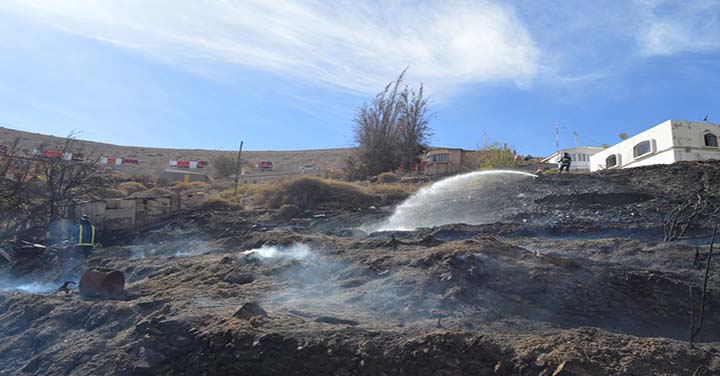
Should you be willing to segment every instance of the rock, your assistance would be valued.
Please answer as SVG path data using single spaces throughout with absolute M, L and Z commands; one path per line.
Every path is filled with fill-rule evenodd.
M 267 313 L 258 303 L 254 302 L 249 302 L 242 305 L 242 307 L 232 316 L 242 319 L 249 319 L 256 316 L 268 317 Z
M 224 279 L 225 282 L 241 285 L 252 283 L 254 281 L 254 277 L 251 274 L 238 272 L 236 271 L 232 271 L 225 276 Z

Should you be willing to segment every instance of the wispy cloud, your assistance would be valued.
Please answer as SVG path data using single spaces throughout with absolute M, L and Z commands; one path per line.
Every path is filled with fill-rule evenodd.
M 519 85 L 527 84 L 537 75 L 540 53 L 529 33 L 510 8 L 488 1 L 419 3 L 411 1 L 374 2 L 344 1 L 259 1 L 161 0 L 151 2 L 138 0 L 117 1 L 87 0 L 11 0 L 0 7 L 71 33 L 140 52 L 155 59 L 193 69 L 205 68 L 208 62 L 256 69 L 363 94 L 374 93 L 407 66 L 411 66 L 411 79 L 424 82 L 437 94 L 451 94 L 464 85 L 497 80 L 508 80 Z
M 720 49 L 720 0 L 701 0 L 686 2 L 659 0 L 646 0 L 639 3 L 644 11 L 640 20 L 640 27 L 637 38 L 644 55 L 648 56 L 663 55 L 669 55 L 680 52 L 702 52 Z

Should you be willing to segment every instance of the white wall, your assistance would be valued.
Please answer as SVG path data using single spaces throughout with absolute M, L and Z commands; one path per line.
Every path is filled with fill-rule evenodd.
M 711 147 L 705 146 L 704 134 L 711 133 L 720 139 L 720 125 L 710 123 L 702 122 L 672 121 L 672 128 L 675 146 L 675 161 L 715 159 L 720 159 L 720 150 L 716 147 Z
M 547 161 L 547 163 L 558 164 L 560 159 L 565 152 L 570 153 L 572 161 L 571 166 L 571 170 L 589 170 L 590 166 L 590 157 L 603 149 L 596 147 L 588 147 L 584 147 L 563 149 L 551 156 Z
M 595 171 L 604 169 L 606 165 L 606 158 L 614 153 L 619 158 L 618 165 L 614 168 L 626 168 L 658 164 L 669 164 L 682 160 L 698 160 L 720 158 L 720 150 L 704 146 L 704 133 L 710 131 L 720 138 L 720 126 L 711 123 L 668 120 L 635 136 L 623 141 L 592 156 L 590 170 Z M 636 158 L 633 154 L 633 150 L 636 145 L 646 140 L 651 141 L 652 149 L 651 153 Z

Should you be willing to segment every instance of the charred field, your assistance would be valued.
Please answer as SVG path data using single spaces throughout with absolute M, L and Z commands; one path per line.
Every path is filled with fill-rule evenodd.
M 698 195 L 714 203 L 720 178 L 720 162 L 707 161 L 583 175 L 575 174 L 522 179 L 466 188 L 476 194 L 461 205 L 477 205 L 463 212 L 463 220 L 482 212 L 483 220 L 476 223 L 455 223 L 450 215 L 438 225 L 400 230 L 367 224 L 386 223 L 400 205 L 362 207 L 342 206 L 306 208 L 289 220 L 273 210 L 242 210 L 219 207 L 180 212 L 145 227 L 104 235 L 103 247 L 68 271 L 43 258 L 20 264 L 0 264 L 0 375 L 36 374 L 199 375 L 667 375 L 720 374 L 720 278 L 717 261 L 711 265 L 703 327 L 692 348 L 687 342 L 690 323 L 689 289 L 702 286 L 708 239 L 716 220 L 712 215 L 698 216 L 682 241 L 664 242 L 660 215 Z M 75 276 L 90 268 L 113 268 L 125 273 L 127 296 L 116 300 L 82 300 L 77 293 L 54 293 L 68 274 Z

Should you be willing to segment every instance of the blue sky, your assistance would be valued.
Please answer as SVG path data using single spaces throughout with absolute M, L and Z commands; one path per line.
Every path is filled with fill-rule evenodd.
M 674 1 L 647 0 L 629 1 L 358 1 L 64 0 L 6 0 L 0 3 L 0 126 L 61 136 L 78 129 L 82 138 L 118 144 L 160 147 L 234 149 L 242 139 L 250 150 L 310 149 L 352 146 L 353 117 L 356 110 L 407 66 L 409 84 L 424 84 L 431 97 L 433 145 L 474 148 L 487 140 L 508 143 L 522 153 L 541 155 L 554 151 L 554 122 L 561 124 L 561 146 L 572 147 L 574 131 L 583 145 L 613 144 L 621 132 L 632 134 L 668 119 L 700 120 L 706 115 L 720 124 L 720 0 Z

